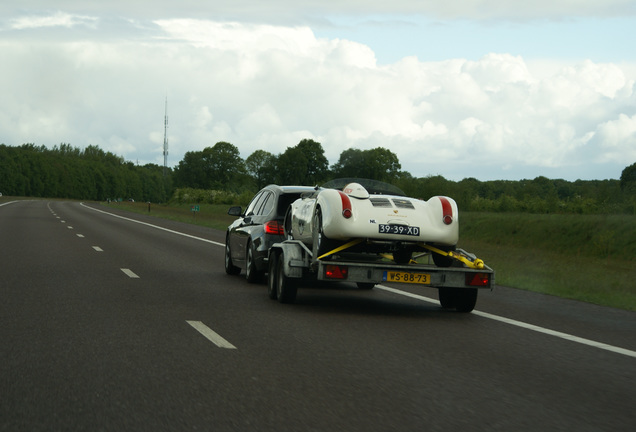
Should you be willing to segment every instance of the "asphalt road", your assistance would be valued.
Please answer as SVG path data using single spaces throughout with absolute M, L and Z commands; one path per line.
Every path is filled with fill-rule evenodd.
M 360 291 L 349 285 L 325 288 L 311 286 L 300 290 L 296 305 L 283 305 L 268 299 L 265 284 L 248 284 L 243 277 L 226 276 L 223 266 L 223 232 L 121 212 L 122 218 L 95 204 L 52 201 L 22 201 L 0 205 L 0 431 L 416 431 L 471 430 L 505 431 L 632 431 L 636 424 L 636 314 L 502 287 L 481 292 L 474 313 L 461 314 L 440 309 L 435 290 L 396 286 Z

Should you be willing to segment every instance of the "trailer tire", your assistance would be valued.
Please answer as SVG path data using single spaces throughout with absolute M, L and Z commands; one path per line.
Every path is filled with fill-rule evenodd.
M 293 278 L 286 276 L 284 270 L 284 254 L 282 253 L 278 256 L 276 268 L 276 292 L 279 303 L 294 303 L 297 293 L 297 281 Z
M 279 258 L 279 251 L 272 251 L 269 258 L 268 281 L 268 295 L 270 299 L 275 300 L 278 298 L 277 293 L 277 277 L 278 271 L 277 267 Z
M 370 290 L 374 288 L 376 284 L 375 283 L 367 282 L 357 282 L 357 287 L 362 290 Z
M 478 293 L 477 288 L 465 288 L 463 289 L 457 289 L 455 299 L 456 311 L 463 313 L 467 313 L 471 312 L 474 308 L 476 304 Z
M 455 299 L 454 290 L 450 288 L 438 288 L 438 296 L 440 303 L 441 307 L 447 309 L 455 309 Z
M 449 309 L 456 309 L 457 312 L 468 313 L 472 311 L 476 304 L 478 292 L 477 288 L 439 288 L 438 291 L 440 304 L 442 308 Z

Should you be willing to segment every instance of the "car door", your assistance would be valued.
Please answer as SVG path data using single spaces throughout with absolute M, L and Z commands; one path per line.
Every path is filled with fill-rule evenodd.
M 254 226 L 254 219 L 257 209 L 262 203 L 267 191 L 261 191 L 252 199 L 241 218 L 239 222 L 230 232 L 230 242 L 231 256 L 233 261 L 238 264 L 243 262 L 245 258 L 245 249 L 250 233 L 250 228 Z

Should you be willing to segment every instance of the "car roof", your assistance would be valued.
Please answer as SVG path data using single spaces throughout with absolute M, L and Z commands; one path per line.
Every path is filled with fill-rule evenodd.
M 276 189 L 283 193 L 300 193 L 315 190 L 315 187 L 310 186 L 306 186 L 288 185 L 283 186 L 272 184 L 265 187 L 265 189 Z

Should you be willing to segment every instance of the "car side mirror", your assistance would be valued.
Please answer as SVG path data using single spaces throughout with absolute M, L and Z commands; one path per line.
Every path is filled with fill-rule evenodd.
M 235 216 L 241 216 L 242 212 L 242 208 L 239 206 L 232 206 L 234 207 L 230 207 L 228 211 L 228 215 Z

